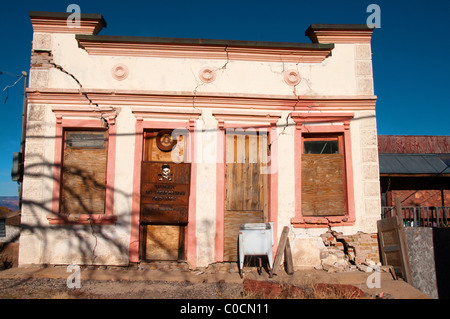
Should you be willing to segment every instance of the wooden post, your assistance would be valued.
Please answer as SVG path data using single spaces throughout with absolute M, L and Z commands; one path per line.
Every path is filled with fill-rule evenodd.
M 403 216 L 401 206 L 401 202 L 399 197 L 396 197 L 395 199 L 396 215 L 401 217 L 402 221 L 403 220 Z
M 292 255 L 289 238 L 287 238 L 285 247 L 284 252 L 285 265 L 287 274 L 292 275 L 294 272 Z
M 293 266 L 292 254 L 288 237 L 289 231 L 289 227 L 285 226 L 283 229 L 279 242 L 274 262 L 272 271 L 271 272 L 270 277 L 278 273 L 279 267 L 284 253 L 284 255 L 286 266 L 286 272 L 290 275 L 294 273 Z

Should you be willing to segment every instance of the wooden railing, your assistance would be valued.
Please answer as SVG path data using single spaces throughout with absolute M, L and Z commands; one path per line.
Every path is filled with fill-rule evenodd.
M 450 227 L 450 206 L 439 207 L 435 206 L 430 207 L 418 206 L 392 206 L 390 207 L 382 207 L 381 217 L 382 219 L 390 217 L 399 215 L 402 217 L 404 226 L 407 227 Z M 402 213 L 398 214 L 399 210 Z

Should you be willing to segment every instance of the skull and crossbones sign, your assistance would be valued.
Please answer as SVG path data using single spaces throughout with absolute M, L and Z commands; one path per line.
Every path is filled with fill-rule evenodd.
M 165 180 L 172 181 L 172 176 L 174 175 L 170 173 L 170 166 L 167 164 L 163 164 L 161 167 L 161 174 L 158 174 L 159 178 L 159 181 Z

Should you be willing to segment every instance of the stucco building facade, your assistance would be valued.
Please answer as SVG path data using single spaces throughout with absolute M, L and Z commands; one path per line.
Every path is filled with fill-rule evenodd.
M 320 236 L 330 228 L 346 235 L 376 232 L 376 222 L 380 215 L 380 192 L 371 45 L 372 30 L 363 25 L 311 25 L 306 32 L 312 43 L 284 43 L 195 39 L 177 39 L 97 35 L 107 22 L 99 15 L 82 13 L 80 27 L 69 27 L 66 13 L 30 12 L 33 34 L 30 76 L 27 92 L 28 108 L 23 188 L 22 225 L 19 265 L 42 264 L 77 264 L 126 265 L 144 260 L 184 260 L 192 267 L 204 267 L 212 263 L 236 260 L 237 226 L 249 222 L 273 222 L 275 244 L 284 226 L 289 226 L 295 268 L 312 267 L 320 264 L 320 252 L 325 248 Z

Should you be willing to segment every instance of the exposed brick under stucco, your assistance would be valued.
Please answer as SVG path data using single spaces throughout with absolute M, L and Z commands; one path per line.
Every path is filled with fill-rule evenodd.
M 323 241 L 328 250 L 338 249 L 348 256 L 350 263 L 359 264 L 370 260 L 376 263 L 380 262 L 378 239 L 378 235 L 375 233 L 365 233 L 361 232 L 351 235 L 344 235 L 341 233 L 333 231 L 329 231 L 321 235 Z

